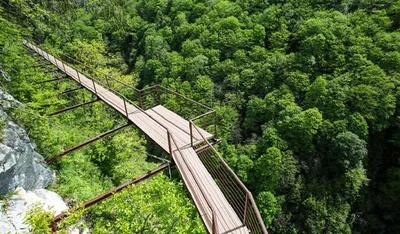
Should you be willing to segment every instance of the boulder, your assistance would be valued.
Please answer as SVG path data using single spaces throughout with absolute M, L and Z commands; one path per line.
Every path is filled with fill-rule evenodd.
M 27 213 L 34 207 L 38 204 L 45 210 L 53 213 L 57 215 L 64 211 L 68 209 L 68 207 L 57 193 L 44 189 L 37 189 L 30 191 L 26 191 L 20 187 L 15 190 L 15 194 L 11 198 L 7 199 L 7 208 L 0 212 L 0 233 L 5 233 L 9 232 L 14 233 L 28 233 L 30 230 L 29 226 L 24 223 L 24 218 Z M 75 228 L 71 228 L 68 233 L 74 234 L 78 234 L 79 230 Z M 0 208 L 5 204 L 0 203 Z M 87 233 L 86 229 L 83 233 Z

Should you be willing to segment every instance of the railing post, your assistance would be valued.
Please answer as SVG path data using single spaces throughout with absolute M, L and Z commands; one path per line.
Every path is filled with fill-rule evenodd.
M 217 125 L 216 127 L 217 123 L 217 119 L 216 112 L 214 109 L 214 115 L 213 113 L 214 117 L 214 137 L 216 137 L 217 133 Z
M 192 126 L 192 122 L 190 119 L 189 123 L 190 135 L 191 147 L 193 147 L 193 137 Z
M 106 81 L 108 88 L 110 88 L 109 79 L 108 81 L 108 76 L 106 74 L 105 79 L 106 77 Z
M 49 55 L 46 51 L 47 59 L 50 63 L 51 62 L 49 56 Z
M 160 92 L 160 88 L 158 84 L 157 86 L 157 92 L 158 98 L 158 102 L 161 106 Z
M 143 103 L 142 96 L 142 92 L 143 91 L 139 90 L 139 96 L 140 106 L 143 110 Z
M 214 216 L 213 214 L 212 221 L 212 234 L 216 233 L 215 227 Z
M 127 119 L 129 120 L 127 107 L 125 98 L 123 98 L 125 111 Z
M 82 84 L 79 73 L 76 69 L 75 72 L 76 70 L 78 80 L 80 84 Z
M 169 176 L 170 180 L 171 181 L 172 181 L 171 168 L 170 163 L 168 163 Z
M 57 68 L 61 68 L 58 66 L 57 60 L 57 58 L 56 60 L 54 56 L 55 66 L 56 64 Z
M 218 234 L 218 229 L 216 217 L 214 212 L 212 212 L 213 217 L 212 224 L 213 233 Z
M 248 193 L 246 193 L 245 204 L 244 212 L 243 221 L 244 226 L 246 223 L 247 214 L 248 206 L 248 199 L 249 201 Z
M 61 62 L 65 73 L 67 74 L 65 67 L 65 64 L 62 60 Z
M 167 130 L 168 143 L 169 145 L 170 156 L 172 159 L 172 150 L 171 139 L 169 138 L 171 138 L 168 128 Z
M 95 78 L 91 77 L 94 90 L 96 95 L 97 95 L 97 91 L 95 85 L 94 79 Z M 125 99 L 124 102 L 125 104 Z M 125 108 L 126 108 L 126 107 L 125 106 Z

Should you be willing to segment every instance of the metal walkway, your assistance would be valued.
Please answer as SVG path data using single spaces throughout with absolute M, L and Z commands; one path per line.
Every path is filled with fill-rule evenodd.
M 88 77 L 74 69 L 72 64 L 67 64 L 63 61 L 54 57 L 31 43 L 25 42 L 26 46 L 36 52 L 82 86 L 124 116 L 171 156 L 185 183 L 204 223 L 209 233 L 267 233 L 251 194 L 244 186 L 215 150 L 208 140 L 216 136 L 195 125 L 196 120 L 211 113 L 215 115 L 215 111 L 205 113 L 195 118 L 188 120 L 160 104 L 147 109 L 143 108 L 145 90 L 138 90 L 140 99 L 138 104 L 111 88 L 108 79 L 106 83 Z M 232 197 L 229 189 L 221 189 L 221 183 L 217 183 L 218 178 L 209 173 L 209 170 L 199 157 L 198 151 L 212 148 L 221 161 L 223 167 L 230 175 L 233 182 L 242 190 L 243 197 L 235 204 L 236 197 Z M 159 97 L 162 86 L 156 86 Z

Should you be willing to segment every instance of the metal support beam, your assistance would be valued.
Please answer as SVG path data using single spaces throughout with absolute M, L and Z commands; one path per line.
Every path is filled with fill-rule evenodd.
M 76 88 L 66 90 L 61 93 L 61 94 L 65 94 L 79 90 L 84 88 L 85 87 L 81 86 Z
M 67 80 L 67 78 L 65 77 L 59 77 L 61 78 L 56 78 L 48 80 L 37 82 L 36 83 L 36 84 L 40 84 L 54 81 L 63 80 Z
M 45 67 L 50 66 L 50 64 L 42 64 L 38 62 L 38 65 L 34 65 L 31 67 L 36 68 L 41 68 Z M 54 66 L 55 65 L 51 64 L 52 65 Z
M 73 152 L 90 144 L 107 136 L 130 125 L 129 123 L 124 125 L 123 125 L 114 129 L 110 130 L 95 137 L 83 143 L 69 149 L 65 151 L 46 160 L 46 163 L 49 164 L 59 159 L 64 156 Z
M 85 209 L 94 205 L 104 200 L 118 192 L 119 192 L 131 185 L 139 183 L 157 174 L 170 167 L 170 163 L 164 163 L 155 169 L 151 170 L 137 178 L 132 179 L 132 180 L 122 184 L 98 196 L 87 201 L 83 204 L 83 208 Z M 76 210 L 76 208 L 73 208 L 56 216 L 51 223 L 50 226 L 53 232 L 56 232 L 58 224 L 61 220 L 65 218 L 70 214 Z
M 83 103 L 68 107 L 57 111 L 49 114 L 47 115 L 51 116 L 63 113 L 67 111 L 75 109 L 85 105 L 87 105 L 101 100 L 99 98 L 97 99 Z
M 42 65 L 51 65 L 53 64 L 49 61 L 45 59 L 40 55 L 39 56 L 40 60 L 38 61 L 37 62 Z
M 47 73 L 52 73 L 57 72 L 60 70 L 58 69 L 47 69 L 42 72 Z

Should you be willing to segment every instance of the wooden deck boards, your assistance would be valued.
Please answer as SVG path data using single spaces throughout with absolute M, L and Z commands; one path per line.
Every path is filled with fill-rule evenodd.
M 246 227 L 243 227 L 243 224 L 209 173 L 192 147 L 181 149 L 182 157 L 178 151 L 174 151 L 173 154 L 174 160 L 183 177 L 185 184 L 191 184 L 192 187 L 189 190 L 195 202 L 197 207 L 201 207 L 200 214 L 203 218 L 207 217 L 208 221 L 212 219 L 212 213 L 205 199 L 202 195 L 206 196 L 216 210 L 217 214 L 217 222 L 220 233 L 236 233 L 240 234 L 245 233 L 249 233 Z M 211 223 L 205 224 L 211 233 Z M 202 194 L 200 188 L 201 186 L 205 194 Z M 199 183 L 196 183 L 195 178 L 199 179 Z
M 169 152 L 169 146 L 167 134 L 167 128 L 176 141 L 176 145 L 172 147 L 173 152 L 172 156 L 195 203 L 200 215 L 204 222 L 208 231 L 212 233 L 212 213 L 209 205 L 215 208 L 219 233 L 231 233 L 240 234 L 249 233 L 249 231 L 243 224 L 205 167 L 192 147 L 190 147 L 190 137 L 189 122 L 173 112 L 160 105 L 145 111 L 145 113 L 128 102 L 126 104 L 129 120 L 131 121 L 158 145 L 167 152 Z M 127 116 L 124 101 L 116 94 L 88 78 L 74 69 L 66 65 L 63 66 L 60 60 L 56 59 L 51 55 L 45 54 L 44 58 L 48 60 L 63 71 L 73 79 L 81 84 L 90 91 L 97 94 L 99 98 L 125 116 Z M 194 144 L 200 143 L 204 140 L 197 131 L 193 128 Z M 29 43 L 25 45 L 40 54 L 44 53 L 41 49 Z M 207 138 L 211 138 L 212 134 L 200 129 L 203 135 Z M 212 203 L 207 204 L 205 197 Z M 180 152 L 177 148 L 181 149 Z

